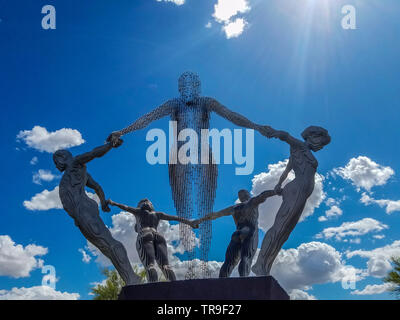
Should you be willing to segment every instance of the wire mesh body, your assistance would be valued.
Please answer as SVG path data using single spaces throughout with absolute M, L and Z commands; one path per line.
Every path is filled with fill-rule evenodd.
M 201 163 L 201 143 L 197 143 L 197 160 L 194 156 L 193 162 L 185 163 L 181 163 L 179 156 L 175 154 L 187 141 L 177 141 L 177 147 L 173 147 L 170 155 L 170 159 L 177 159 L 176 163 L 169 164 L 169 178 L 174 202 L 178 216 L 184 217 L 188 219 L 204 217 L 208 213 L 212 211 L 217 187 L 217 165 L 213 163 L 211 151 L 207 143 L 205 146 L 208 152 L 208 163 L 204 164 Z M 201 129 L 209 129 L 209 113 L 203 103 L 204 99 L 197 99 L 190 105 L 182 104 L 178 105 L 175 112 L 173 113 L 172 120 L 176 120 L 178 133 L 189 127 L 197 137 L 201 137 Z M 201 224 L 198 233 L 200 241 L 199 258 L 201 261 L 200 270 L 203 277 L 209 277 L 209 272 L 207 267 L 208 257 L 208 253 L 211 245 L 212 231 L 212 227 L 211 220 Z M 190 279 L 196 277 L 196 272 L 193 260 L 196 258 L 194 233 L 191 231 L 189 226 L 180 224 L 180 235 L 184 246 L 188 254 L 188 271 L 185 277 Z M 192 139 L 196 139 L 193 137 L 188 136 Z

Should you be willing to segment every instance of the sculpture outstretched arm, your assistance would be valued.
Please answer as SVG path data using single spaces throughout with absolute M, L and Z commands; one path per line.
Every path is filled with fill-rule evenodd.
M 210 213 L 203 217 L 194 221 L 198 222 L 196 223 L 201 223 L 208 220 L 214 220 L 221 217 L 226 216 L 232 215 L 234 212 L 235 205 L 232 206 L 228 207 L 219 211 Z
M 172 102 L 168 101 L 150 112 L 141 117 L 127 127 L 119 131 L 116 131 L 110 134 L 107 139 L 107 142 L 111 142 L 114 146 L 114 142 L 120 137 L 130 132 L 142 129 L 148 126 L 152 122 L 172 114 L 174 107 L 173 109 Z
M 273 196 L 277 194 L 278 193 L 274 190 L 267 190 L 256 196 L 250 199 L 250 205 L 254 207 L 256 207 L 265 201 L 266 201 L 266 199 Z
M 256 130 L 260 131 L 261 127 L 260 125 L 254 123 L 245 117 L 237 113 L 232 111 L 220 103 L 216 100 L 212 98 L 209 98 L 208 109 L 211 112 L 215 112 L 219 115 L 238 126 Z
M 94 190 L 98 197 L 99 197 L 102 209 L 105 212 L 109 212 L 111 211 L 105 198 L 105 195 L 103 190 L 101 186 L 92 178 L 90 174 L 87 173 L 87 182 L 86 186 Z
M 129 212 L 133 214 L 137 214 L 140 213 L 140 209 L 138 208 L 131 207 L 126 205 L 117 203 L 110 199 L 108 199 L 106 203 L 112 206 L 115 206 L 127 212 Z
M 81 164 L 85 164 L 91 161 L 96 158 L 99 158 L 103 156 L 107 153 L 113 148 L 117 148 L 122 145 L 123 141 L 123 140 L 119 138 L 113 142 L 115 144 L 107 143 L 101 146 L 94 148 L 92 151 L 84 153 L 85 154 L 77 155 L 74 159 L 74 161 L 79 163 Z
M 79 164 L 84 164 L 96 158 L 99 158 L 103 156 L 109 151 L 112 149 L 112 145 L 109 143 L 106 144 L 95 148 L 92 151 L 79 155 L 74 158 L 75 161 L 81 163 Z
M 199 225 L 195 223 L 194 224 L 195 220 L 189 220 L 182 217 L 175 216 L 166 214 L 166 213 L 161 212 L 157 212 L 157 214 L 160 220 L 173 221 L 178 221 L 178 222 L 186 224 L 192 227 L 193 228 L 197 228 L 198 226 Z
M 279 196 L 282 192 L 282 188 L 281 187 L 283 182 L 286 180 L 289 173 L 292 169 L 292 161 L 290 158 L 289 161 L 286 167 L 279 180 L 277 185 L 275 186 L 274 190 Z
M 291 146 L 295 147 L 304 145 L 304 142 L 301 141 L 295 138 L 288 133 L 289 132 L 273 129 L 272 127 L 268 126 L 260 126 L 260 133 L 268 138 L 277 138 L 287 143 Z

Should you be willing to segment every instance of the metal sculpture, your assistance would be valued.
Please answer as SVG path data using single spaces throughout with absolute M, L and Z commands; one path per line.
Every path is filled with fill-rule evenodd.
M 232 235 L 231 240 L 227 249 L 224 262 L 220 270 L 219 277 L 222 278 L 229 277 L 236 266 L 239 262 L 238 272 L 241 277 L 247 277 L 250 273 L 250 268 L 256 251 L 258 246 L 258 216 L 259 218 L 258 206 L 268 198 L 277 194 L 274 190 L 268 190 L 255 197 L 251 197 L 250 193 L 246 190 L 240 190 L 238 193 L 240 203 L 216 212 L 211 213 L 200 219 L 194 221 L 193 224 L 200 224 L 205 221 L 212 220 L 225 216 L 232 215 L 236 226 L 236 230 Z
M 112 145 L 108 143 L 104 145 L 96 148 L 89 152 L 73 157 L 69 151 L 65 150 L 58 150 L 53 155 L 54 162 L 58 170 L 63 173 L 59 186 L 59 196 L 64 209 L 74 220 L 76 225 L 87 240 L 99 249 L 104 255 L 110 259 L 120 275 L 127 285 L 132 285 L 140 282 L 140 277 L 134 273 L 129 261 L 125 247 L 118 241 L 113 238 L 109 230 L 99 216 L 98 204 L 92 199 L 88 197 L 85 191 L 86 186 L 93 189 L 100 199 L 102 209 L 105 213 L 111 211 L 105 200 L 104 193 L 100 185 L 91 177 L 87 171 L 86 164 L 96 158 L 102 157 L 112 149 Z M 114 143 L 114 147 L 118 147 L 123 143 L 120 139 Z
M 160 220 L 177 221 L 188 225 L 195 229 L 199 226 L 193 222 L 186 219 L 166 214 L 162 212 L 155 211 L 153 205 L 149 199 L 143 199 L 138 203 L 138 207 L 134 208 L 126 205 L 117 203 L 110 199 L 106 201 L 108 205 L 116 206 L 125 211 L 133 214 L 136 219 L 135 230 L 138 234 L 136 246 L 140 259 L 146 271 L 146 275 L 149 282 L 154 282 L 158 281 L 158 276 L 155 267 L 156 262 L 167 280 L 171 281 L 175 281 L 176 277 L 174 272 L 171 268 L 168 261 L 168 254 L 166 240 L 157 230 L 158 225 Z
M 260 130 L 259 126 L 239 114 L 231 111 L 213 98 L 201 97 L 201 82 L 197 74 L 190 72 L 184 72 L 179 79 L 179 87 L 180 97 L 169 100 L 149 113 L 143 116 L 124 129 L 110 134 L 107 140 L 113 144 L 122 136 L 133 131 L 145 128 L 152 122 L 167 116 L 177 123 L 177 133 L 187 128 L 194 130 L 198 136 L 201 136 L 201 129 L 209 129 L 210 112 L 214 112 L 237 125 L 246 128 Z M 208 157 L 208 164 L 198 163 L 181 163 L 175 153 L 185 142 L 177 141 L 177 148 L 173 148 L 169 159 L 176 159 L 176 163 L 169 163 L 169 177 L 173 199 L 178 216 L 187 219 L 195 217 L 201 218 L 212 210 L 216 193 L 217 181 L 217 166 L 213 160 L 211 148 L 207 146 L 209 150 Z M 209 250 L 211 242 L 212 228 L 211 222 L 207 221 L 201 225 L 199 232 L 200 242 L 200 260 L 203 261 L 201 267 L 204 278 L 210 275 L 207 266 Z M 188 255 L 189 264 L 186 278 L 194 278 L 196 274 L 192 262 L 195 257 L 193 232 L 191 232 L 188 226 L 180 224 L 180 235 Z
M 307 201 L 314 189 L 316 171 L 318 166 L 318 162 L 311 151 L 316 152 L 320 150 L 325 146 L 330 143 L 331 139 L 326 129 L 315 126 L 311 126 L 305 129 L 302 134 L 304 141 L 301 141 L 293 137 L 287 132 L 275 130 L 266 125 L 260 132 L 268 138 L 277 138 L 289 144 L 290 148 L 290 157 L 286 168 L 282 174 L 275 188 L 275 192 L 282 195 L 283 201 L 278 211 L 273 225 L 267 232 L 263 240 L 260 252 L 256 262 L 251 270 L 257 275 L 269 275 L 273 263 L 280 250 L 299 220 Z M 281 186 L 292 169 L 295 174 L 295 179 L 290 182 L 282 189 Z

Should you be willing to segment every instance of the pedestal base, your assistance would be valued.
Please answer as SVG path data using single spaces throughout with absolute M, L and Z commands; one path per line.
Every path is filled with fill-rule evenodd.
M 265 276 L 261 277 L 229 278 L 198 279 L 168 282 L 158 282 L 124 287 L 119 296 L 119 300 L 290 300 L 288 295 L 274 278 L 270 276 Z

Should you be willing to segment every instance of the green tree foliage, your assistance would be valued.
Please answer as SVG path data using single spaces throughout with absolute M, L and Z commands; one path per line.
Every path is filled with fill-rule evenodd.
M 392 284 L 392 288 L 389 290 L 396 295 L 397 299 L 400 299 L 400 257 L 394 258 L 396 257 L 391 258 L 393 266 L 393 270 L 389 272 L 387 276 L 383 279 L 384 282 Z
M 120 292 L 125 283 L 119 275 L 117 271 L 114 269 L 111 270 L 107 268 L 102 270 L 102 273 L 106 278 L 105 282 L 101 284 L 97 284 L 96 286 L 91 289 L 91 291 L 94 296 L 93 300 L 117 300 Z M 146 273 L 144 269 L 140 270 L 136 267 L 134 267 L 134 271 L 139 275 L 144 283 L 146 278 Z

